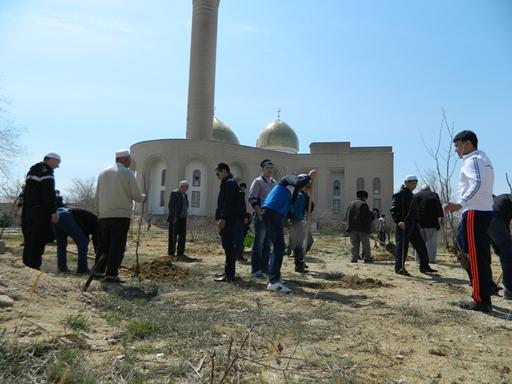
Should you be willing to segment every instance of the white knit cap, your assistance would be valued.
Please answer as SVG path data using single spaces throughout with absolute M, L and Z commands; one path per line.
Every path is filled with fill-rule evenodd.
M 116 158 L 120 158 L 129 157 L 130 155 L 130 154 L 129 150 L 123 149 L 116 151 Z
M 48 153 L 43 157 L 48 158 L 55 159 L 59 161 L 60 163 L 61 159 L 60 155 L 54 152 L 50 152 Z
M 404 180 L 406 182 L 416 181 L 417 183 L 418 179 L 415 175 L 407 175 Z

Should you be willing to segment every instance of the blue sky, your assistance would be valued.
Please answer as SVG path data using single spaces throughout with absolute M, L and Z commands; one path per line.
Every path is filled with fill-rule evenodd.
M 316 141 L 350 141 L 353 146 L 392 145 L 395 155 L 395 187 L 399 186 L 404 175 L 431 168 L 433 164 L 424 147 L 424 142 L 435 146 L 444 109 L 455 130 L 472 129 L 479 135 L 481 149 L 487 152 L 495 166 L 495 193 L 506 193 L 505 171 L 512 177 L 512 166 L 507 153 L 512 136 L 512 2 L 507 0 L 422 1 L 266 0 L 220 0 L 215 115 L 234 130 L 242 144 L 254 146 L 259 132 L 276 117 L 277 108 L 282 108 L 281 117 L 298 133 L 301 152 L 309 152 L 308 143 Z M 183 138 L 185 133 L 192 0 L 38 0 L 0 0 L 0 92 L 10 100 L 10 118 L 25 129 L 21 141 L 27 150 L 13 169 L 13 178 L 22 178 L 28 168 L 50 150 L 60 152 L 64 161 L 56 173 L 57 187 L 64 191 L 74 177 L 83 179 L 93 177 L 112 162 L 114 152 L 138 141 L 161 138 Z

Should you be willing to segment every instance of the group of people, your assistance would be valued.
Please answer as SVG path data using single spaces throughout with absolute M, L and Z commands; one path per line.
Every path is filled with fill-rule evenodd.
M 272 177 L 274 165 L 270 159 L 265 159 L 260 163 L 262 174 L 254 179 L 250 187 L 248 200 L 254 212 L 254 238 L 251 265 L 253 275 L 257 278 L 264 278 L 264 274 L 268 274 L 268 282 L 267 289 L 273 291 L 290 292 L 289 288 L 282 283 L 281 276 L 281 268 L 286 248 L 283 225 L 285 219 L 290 218 L 291 224 L 290 234 L 292 239 L 290 246 L 293 251 L 295 260 L 295 268 L 297 272 L 305 273 L 307 268 L 304 262 L 303 242 L 307 235 L 307 228 L 305 224 L 305 212 L 311 212 L 312 201 L 308 198 L 306 193 L 316 172 L 312 170 L 307 174 L 291 174 L 284 177 L 278 182 Z M 235 277 L 236 261 L 240 253 L 242 229 L 247 225 L 247 216 L 245 194 L 240 188 L 230 171 L 229 165 L 220 162 L 215 169 L 217 178 L 221 181 L 215 216 L 225 252 L 225 265 L 224 272 L 215 277 L 215 281 L 222 282 L 233 281 Z
M 84 209 L 63 207 L 59 202 L 55 188 L 54 169 L 58 168 L 62 157 L 53 151 L 44 156 L 43 161 L 32 166 L 27 174 L 22 193 L 23 198 L 22 211 L 22 231 L 24 239 L 23 260 L 24 264 L 35 269 L 40 269 L 45 248 L 48 238 L 48 226 L 51 222 L 57 242 L 57 265 L 59 272 L 68 272 L 66 253 L 68 236 L 72 238 L 77 245 L 78 251 L 77 273 L 82 274 L 90 273 L 87 260 L 89 238 L 93 242 L 96 256 L 95 265 L 96 277 L 103 278 L 105 282 L 117 283 L 121 282 L 118 272 L 124 256 L 128 232 L 132 215 L 133 201 L 142 202 L 146 197 L 141 192 L 134 175 L 129 168 L 131 160 L 129 150 L 116 151 L 115 164 L 102 171 L 98 177 L 96 189 L 96 203 L 98 215 Z
M 500 258 L 503 274 L 504 297 L 512 300 L 512 244 L 509 225 L 512 218 L 512 194 L 493 196 L 493 166 L 487 155 L 479 149 L 477 135 L 471 131 L 462 131 L 453 138 L 456 153 L 462 160 L 457 202 L 447 202 L 443 209 L 438 195 L 427 185 L 422 186 L 420 192 L 414 194 L 419 179 L 413 175 L 406 176 L 400 190 L 392 196 L 390 213 L 394 223 L 396 244 L 394 270 L 398 275 L 411 276 L 404 266 L 410 243 L 414 249 L 420 272 L 430 274 L 438 272 L 429 265 L 437 262 L 436 255 L 438 235 L 445 214 L 463 210 L 457 233 L 457 240 L 461 251 L 469 255 L 467 269 L 473 289 L 473 301 L 461 304 L 463 308 L 486 312 L 492 311 L 491 297 L 493 286 L 490 264 L 490 243 Z M 145 198 L 130 168 L 131 158 L 128 150 L 116 152 L 115 164 L 101 172 L 98 178 L 96 196 L 98 215 L 82 209 L 61 207 L 55 193 L 54 169 L 59 168 L 61 157 L 53 152 L 47 154 L 41 162 L 32 166 L 27 175 L 23 193 L 22 227 L 24 239 L 23 262 L 30 267 L 39 269 L 44 251 L 48 222 L 53 223 L 57 241 L 59 271 L 68 272 L 66 261 L 67 236 L 73 237 L 78 247 L 78 273 L 88 273 L 87 250 L 90 235 L 95 246 L 96 260 L 96 275 L 108 282 L 119 283 L 118 271 L 124 256 L 134 201 L 143 202 Z M 214 171 L 220 182 L 215 218 L 225 253 L 224 272 L 214 277 L 216 282 L 229 282 L 235 279 L 236 261 L 240 259 L 244 248 L 243 242 L 251 219 L 254 226 L 254 238 L 251 255 L 251 273 L 258 279 L 268 277 L 267 289 L 272 291 L 291 292 L 281 279 L 281 268 L 286 248 L 283 223 L 289 222 L 289 251 L 295 259 L 295 271 L 306 274 L 308 267 L 304 261 L 304 255 L 311 246 L 312 240 L 307 223 L 314 205 L 309 192 L 317 170 L 312 170 L 305 174 L 290 174 L 277 181 L 273 178 L 274 165 L 269 158 L 260 163 L 262 174 L 252 181 L 248 195 L 248 202 L 253 214 L 247 211 L 245 185 L 239 185 L 226 163 L 218 163 Z M 351 262 L 357 262 L 361 257 L 365 263 L 372 263 L 370 240 L 373 224 L 377 224 L 377 243 L 384 244 L 387 232 L 384 216 L 367 204 L 368 192 L 361 190 L 356 193 L 356 199 L 349 204 L 346 217 L 351 244 Z M 195 261 L 185 254 L 188 206 L 188 182 L 183 180 L 170 195 L 168 221 L 169 225 L 168 254 L 182 261 Z

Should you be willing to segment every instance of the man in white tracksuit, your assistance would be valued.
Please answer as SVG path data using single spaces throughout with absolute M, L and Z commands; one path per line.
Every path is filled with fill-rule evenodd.
M 457 239 L 462 250 L 469 254 L 469 260 L 472 278 L 473 301 L 466 303 L 461 303 L 461 308 L 490 313 L 492 309 L 491 300 L 491 277 L 490 242 L 487 232 L 492 219 L 493 211 L 493 191 L 494 173 L 492 163 L 483 151 L 478 150 L 478 139 L 474 132 L 465 130 L 457 134 L 453 139 L 455 150 L 459 157 L 463 159 L 460 175 L 458 192 L 460 197 L 456 203 L 449 202 L 444 208 L 445 212 L 453 212 L 463 209 L 462 218 L 458 228 Z

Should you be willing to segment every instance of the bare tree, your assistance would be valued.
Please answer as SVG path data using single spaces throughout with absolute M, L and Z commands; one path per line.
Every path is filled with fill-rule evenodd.
M 9 175 L 9 168 L 12 163 L 13 158 L 18 157 L 22 151 L 22 147 L 19 143 L 19 138 L 21 134 L 21 129 L 13 123 L 13 121 L 9 118 L 8 109 L 9 102 L 4 96 L 0 95 L 0 173 L 5 177 Z
M 434 161 L 434 168 L 425 170 L 422 178 L 430 184 L 433 190 L 439 193 L 441 201 L 444 203 L 451 201 L 452 190 L 451 181 L 456 166 L 457 158 L 453 150 L 452 143 L 454 135 L 454 124 L 450 125 L 447 120 L 446 113 L 444 109 L 442 111 L 442 118 L 436 145 L 431 147 L 423 140 L 425 148 Z M 444 239 L 445 247 L 455 253 L 458 249 L 456 240 L 455 229 L 455 219 L 452 213 L 448 213 L 444 221 Z M 449 141 L 445 139 L 448 137 Z
M 92 211 L 96 211 L 96 203 L 95 199 L 96 185 L 95 178 L 83 179 L 76 178 L 72 180 L 72 186 L 66 189 L 67 196 L 66 202 L 73 206 L 82 208 L 87 209 Z

